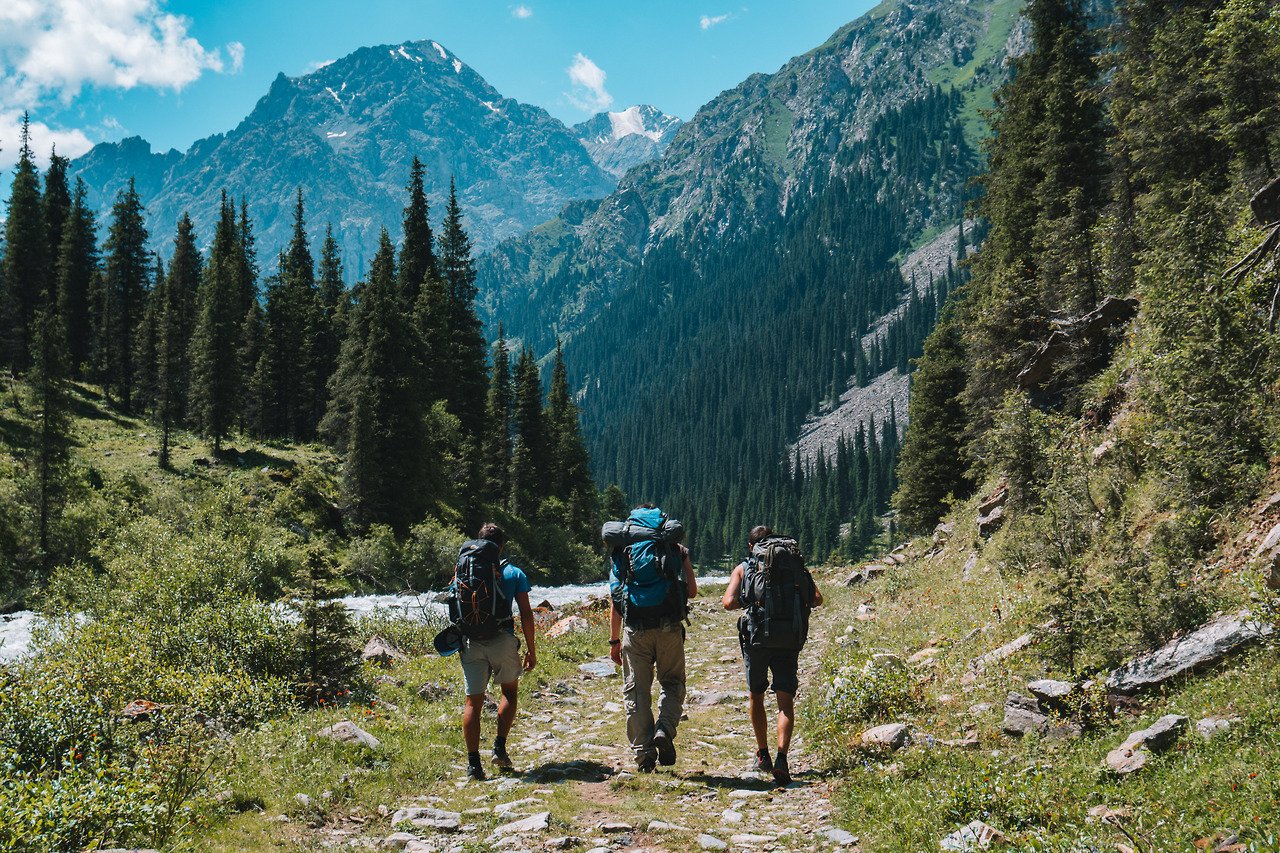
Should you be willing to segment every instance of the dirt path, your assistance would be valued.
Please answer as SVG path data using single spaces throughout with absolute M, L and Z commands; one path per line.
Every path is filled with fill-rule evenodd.
M 791 749 L 793 784 L 775 791 L 770 777 L 749 771 L 754 750 L 733 615 L 721 610 L 715 589 L 696 602 L 687 644 L 688 676 L 687 718 L 679 730 L 677 764 L 651 775 L 636 775 L 625 738 L 620 675 L 596 676 L 585 673 L 550 684 L 523 702 L 509 746 L 519 772 L 480 783 L 445 782 L 446 789 L 398 805 L 410 819 L 392 827 L 402 833 L 378 841 L 385 848 L 402 847 L 412 853 L 485 849 L 622 851 L 629 850 L 802 850 L 853 847 L 854 838 L 831 825 L 830 783 L 812 769 L 800 730 Z M 802 656 L 801 702 L 813 700 L 812 676 L 837 611 L 815 610 L 813 638 Z

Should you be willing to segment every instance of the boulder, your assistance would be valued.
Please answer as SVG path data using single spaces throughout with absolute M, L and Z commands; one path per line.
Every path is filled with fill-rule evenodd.
M 869 577 L 865 569 L 854 569 L 845 579 L 841 584 L 845 587 L 855 587 L 868 581 Z
M 374 635 L 368 640 L 363 649 L 361 655 L 362 660 L 379 666 L 388 668 L 399 662 L 407 659 L 407 655 L 392 643 L 378 635 Z
M 896 750 L 901 748 L 907 744 L 910 738 L 909 728 L 904 724 L 900 723 L 892 723 L 874 727 L 863 732 L 860 738 L 862 745 L 867 748 Z
M 546 830 L 549 825 L 550 812 L 540 812 L 529 816 L 497 827 L 489 838 L 498 838 L 515 835 L 522 835 Z
M 1138 312 L 1139 302 L 1136 298 L 1119 298 L 1107 295 L 1096 308 L 1088 313 L 1062 322 L 1039 347 L 1016 378 L 1021 388 L 1029 390 L 1048 382 L 1054 375 L 1063 359 L 1073 352 L 1098 351 L 1098 356 L 1086 368 L 1108 357 L 1108 349 L 1099 345 L 1105 343 L 1107 334 L 1113 326 L 1126 322 Z
M 1140 769 L 1145 765 L 1150 754 L 1167 750 L 1175 743 L 1188 724 L 1188 717 L 1170 714 L 1163 716 L 1149 727 L 1131 733 L 1120 746 L 1110 751 L 1106 758 L 1107 765 L 1118 775 L 1127 775 Z
M 453 832 L 459 830 L 461 826 L 462 817 L 461 813 L 448 811 L 432 807 L 406 807 L 397 810 L 392 816 L 391 821 L 392 828 L 402 824 L 408 824 L 421 829 L 429 829 L 446 832 Z
M 961 579 L 966 581 L 970 579 L 973 571 L 977 566 L 979 558 L 977 552 L 971 552 L 968 557 L 962 569 Z
M 706 850 L 727 850 L 729 845 L 724 841 L 708 834 L 703 833 L 697 836 L 697 841 L 700 848 Z
M 590 629 L 591 625 L 588 620 L 580 616 L 574 615 L 559 619 L 547 632 L 547 637 L 552 638 L 559 637 L 569 633 L 586 631 Z
M 1051 679 L 1041 679 L 1027 683 L 1027 687 L 1030 693 L 1045 707 L 1062 709 L 1067 707 L 1072 696 L 1076 694 L 1080 687 L 1078 683 Z
M 404 832 L 396 832 L 385 837 L 378 842 L 378 847 L 383 849 L 394 850 L 404 849 L 410 842 L 418 840 L 416 836 L 410 833 Z
M 1216 663 L 1236 651 L 1271 634 L 1274 626 L 1250 618 L 1250 612 L 1246 610 L 1234 615 L 1224 615 L 1148 654 L 1132 660 L 1110 673 L 1106 681 L 1107 690 L 1118 694 L 1129 695 L 1159 686 L 1174 678 Z
M 942 544 L 949 540 L 954 531 L 954 524 L 942 522 L 937 525 L 933 532 L 933 542 L 936 544 Z
M 1105 760 L 1108 767 L 1116 774 L 1122 776 L 1130 774 L 1144 767 L 1149 756 L 1148 752 L 1140 748 L 1122 745 L 1108 752 Z
M 987 849 L 996 844 L 1003 844 L 1006 839 L 999 831 L 979 820 L 975 820 L 946 836 L 940 840 L 940 845 L 943 850 L 950 851 L 970 851 Z
M 1280 523 L 1277 523 L 1268 533 L 1255 553 L 1255 557 L 1262 561 L 1268 589 L 1280 589 Z
M 579 665 L 579 670 L 589 677 L 598 678 L 604 678 L 614 676 L 617 672 L 617 665 L 608 657 L 593 661 Z
M 362 729 L 353 722 L 344 720 L 322 729 L 315 734 L 320 738 L 340 742 L 360 745 L 373 750 L 379 749 L 381 745 L 378 739 Z
M 977 528 L 979 535 L 985 538 L 989 538 L 1005 523 L 1005 509 L 1001 506 L 997 506 L 988 513 L 979 516 L 977 520 Z
M 980 516 L 988 514 L 997 508 L 1003 507 L 1006 504 L 1009 493 L 1008 485 L 1002 482 L 994 491 L 980 502 L 977 507 L 977 512 Z
M 1044 733 L 1049 728 L 1049 719 L 1042 711 L 1036 699 L 1011 692 L 1005 701 L 1002 729 L 1007 734 L 1018 737 L 1033 733 Z

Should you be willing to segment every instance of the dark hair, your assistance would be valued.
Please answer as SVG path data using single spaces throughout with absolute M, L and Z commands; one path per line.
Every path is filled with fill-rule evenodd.
M 635 510 L 648 509 L 657 509 L 657 506 L 651 502 L 646 502 L 634 507 Z
M 757 525 L 751 529 L 748 539 L 748 546 L 753 546 L 760 541 L 772 535 L 773 532 L 771 528 L 765 525 Z
M 492 522 L 488 522 L 481 526 L 477 534 L 477 538 L 491 541 L 498 545 L 504 545 L 507 541 L 507 536 L 504 530 L 498 525 Z

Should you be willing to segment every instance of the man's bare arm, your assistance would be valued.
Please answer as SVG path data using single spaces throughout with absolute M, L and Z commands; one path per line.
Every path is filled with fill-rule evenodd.
M 724 594 L 722 598 L 722 604 L 725 610 L 741 609 L 740 592 L 743 576 L 743 566 L 740 564 L 733 570 Z

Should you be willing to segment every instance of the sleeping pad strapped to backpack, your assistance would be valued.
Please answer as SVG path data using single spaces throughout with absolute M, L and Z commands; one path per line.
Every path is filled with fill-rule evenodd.
M 741 596 L 745 612 L 740 627 L 751 646 L 787 650 L 800 650 L 807 638 L 814 586 L 797 542 L 789 537 L 771 536 L 753 545 L 745 565 Z
M 677 543 L 683 535 L 683 528 L 679 523 L 669 519 L 658 509 L 638 509 L 633 511 L 625 522 L 611 522 L 603 526 L 601 538 L 612 547 L 611 591 L 615 602 L 621 607 L 625 624 L 634 628 L 654 628 L 666 622 L 681 622 L 688 616 L 688 591 L 683 572 L 683 552 Z
M 451 621 L 459 626 L 468 639 L 484 641 L 496 637 L 506 625 L 513 622 L 511 601 L 504 597 L 501 584 L 506 561 L 500 559 L 498 545 L 488 540 L 479 539 L 465 542 L 461 548 L 457 560 L 451 598 L 449 602 Z

